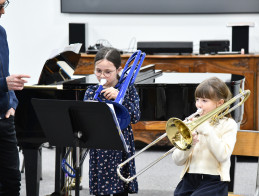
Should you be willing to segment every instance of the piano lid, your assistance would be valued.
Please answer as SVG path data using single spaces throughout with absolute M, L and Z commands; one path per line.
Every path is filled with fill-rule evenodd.
M 64 81 L 70 80 L 78 63 L 81 55 L 71 51 L 65 51 L 56 56 L 52 58 L 47 60 L 45 63 L 39 78 L 38 85 L 61 84 Z

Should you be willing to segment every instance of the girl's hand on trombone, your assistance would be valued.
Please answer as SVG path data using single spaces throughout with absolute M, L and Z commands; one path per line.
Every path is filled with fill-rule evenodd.
M 119 92 L 118 90 L 112 87 L 108 87 L 110 88 L 107 88 L 101 91 L 102 94 L 103 92 L 103 96 L 107 99 L 110 100 L 112 99 L 116 99 L 117 96 Z
M 194 145 L 199 142 L 198 136 L 198 132 L 196 130 L 192 132 L 192 137 L 193 141 L 192 139 L 192 145 Z

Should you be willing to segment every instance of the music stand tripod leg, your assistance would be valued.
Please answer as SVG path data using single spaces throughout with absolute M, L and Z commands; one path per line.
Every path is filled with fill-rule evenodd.
M 75 168 L 76 174 L 75 189 L 75 196 L 79 196 L 79 192 L 80 176 L 80 168 L 79 164 L 80 154 L 80 149 L 78 144 L 76 147 L 76 170 Z

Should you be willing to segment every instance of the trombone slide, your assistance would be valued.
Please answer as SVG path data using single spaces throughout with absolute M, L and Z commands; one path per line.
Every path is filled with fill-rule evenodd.
M 120 171 L 121 168 L 127 163 L 136 157 L 144 151 L 146 150 L 161 140 L 167 136 L 167 133 L 165 133 L 158 138 L 142 149 L 137 153 L 136 154 L 132 156 L 128 159 L 121 163 L 117 166 L 117 173 L 121 180 L 122 180 L 127 183 L 128 183 L 145 171 L 150 167 L 143 168 L 140 172 L 140 173 L 134 175 L 134 176 L 126 178 L 123 177 Z M 149 166 L 151 167 L 159 161 L 154 161 L 156 162 L 152 162 Z M 161 157 L 160 160 L 162 159 Z

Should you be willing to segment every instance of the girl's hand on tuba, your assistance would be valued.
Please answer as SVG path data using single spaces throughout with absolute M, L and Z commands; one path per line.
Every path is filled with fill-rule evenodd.
M 107 99 L 110 100 L 114 99 L 112 100 L 115 100 L 119 92 L 118 90 L 112 87 L 108 87 L 110 88 L 107 88 L 101 91 L 102 94 L 103 92 L 103 96 Z

